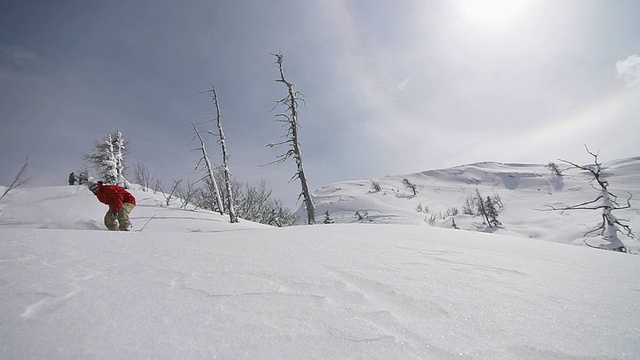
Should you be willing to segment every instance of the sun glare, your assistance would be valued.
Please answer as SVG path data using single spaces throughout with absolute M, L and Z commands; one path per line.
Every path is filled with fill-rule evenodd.
M 511 18 L 521 12 L 524 8 L 528 0 L 463 0 L 462 4 L 464 10 L 468 16 L 474 19 L 488 22 L 506 20 Z

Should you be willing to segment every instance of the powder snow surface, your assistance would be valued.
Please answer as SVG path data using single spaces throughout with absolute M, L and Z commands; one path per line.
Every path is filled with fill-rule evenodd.
M 139 358 L 274 359 L 385 358 L 640 358 L 640 260 L 637 256 L 536 239 L 408 224 L 341 224 L 272 228 L 246 221 L 229 225 L 227 218 L 205 211 L 179 210 L 177 203 L 166 207 L 162 195 L 133 190 L 139 204 L 131 215 L 136 231 L 125 233 L 103 231 L 101 221 L 105 209 L 85 187 L 19 188 L 0 202 L 0 359 Z

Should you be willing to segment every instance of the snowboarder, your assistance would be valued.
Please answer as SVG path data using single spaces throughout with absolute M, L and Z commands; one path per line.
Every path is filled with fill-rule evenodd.
M 89 188 L 96 196 L 100 202 L 109 205 L 109 209 L 105 215 L 104 220 L 104 224 L 109 230 L 118 231 L 130 231 L 132 225 L 129 219 L 129 215 L 135 206 L 136 202 L 134 196 L 120 186 L 114 185 L 106 185 L 101 181 L 95 182 L 91 180 L 87 184 Z
M 68 180 L 69 185 L 74 185 L 76 181 L 76 177 L 74 173 L 75 172 L 71 172 L 69 175 Z

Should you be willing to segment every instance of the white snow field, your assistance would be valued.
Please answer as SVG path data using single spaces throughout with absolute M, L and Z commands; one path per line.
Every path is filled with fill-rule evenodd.
M 16 189 L 0 201 L 0 359 L 148 358 L 159 359 L 315 359 L 376 358 L 384 359 L 515 358 L 640 358 L 640 256 L 588 248 L 578 239 L 582 227 L 599 221 L 597 212 L 539 212 L 531 208 L 562 201 L 587 201 L 598 195 L 577 173 L 569 174 L 560 188 L 549 182 L 544 167 L 488 164 L 410 175 L 411 179 L 423 186 L 414 198 L 399 186 L 403 177 L 380 178 L 383 191 L 369 195 L 369 181 L 334 184 L 316 191 L 319 223 L 326 209 L 343 221 L 354 221 L 349 204 L 366 205 L 372 222 L 274 228 L 245 221 L 229 225 L 227 218 L 207 211 L 178 210 L 176 203 L 164 207 L 162 195 L 133 190 L 139 204 L 132 213 L 135 232 L 110 232 L 103 229 L 102 218 L 107 209 L 82 185 Z M 459 215 L 460 227 L 482 231 L 449 230 L 444 218 L 431 227 L 415 209 L 419 200 L 433 212 L 463 204 L 463 192 L 471 193 L 477 186 L 485 195 L 494 190 L 504 200 L 503 227 L 489 235 L 475 217 Z M 611 188 L 638 194 L 640 158 L 611 163 Z M 634 198 L 631 209 L 621 213 L 638 225 L 638 203 Z M 518 175 L 539 172 L 540 177 Z
M 352 223 L 356 222 L 426 225 L 435 216 L 434 226 L 452 228 L 452 218 L 446 215 L 447 209 L 456 208 L 460 213 L 454 218 L 459 229 L 495 233 L 585 246 L 583 235 L 602 221 L 602 210 L 551 211 L 551 206 L 559 208 L 595 200 L 601 193 L 593 188 L 589 176 L 577 169 L 565 170 L 562 177 L 554 177 L 545 165 L 525 164 L 507 164 L 486 162 L 407 175 L 388 176 L 370 180 L 339 182 L 322 187 L 314 192 L 317 222 L 322 222 L 327 209 L 335 223 Z M 618 218 L 627 219 L 632 229 L 640 233 L 640 157 L 604 162 L 611 192 L 617 195 L 620 206 L 625 206 L 631 193 L 631 208 L 613 212 Z M 463 208 L 467 199 L 475 195 L 476 189 L 485 197 L 497 193 L 505 207 L 499 218 L 503 225 L 498 228 L 488 228 L 480 218 L 463 214 Z M 637 241 L 621 237 L 632 252 L 640 253 Z M 418 186 L 418 195 L 414 194 L 403 185 L 404 177 Z M 299 224 L 306 223 L 306 211 L 300 208 L 297 213 Z M 359 221 L 355 213 L 367 211 L 367 218 Z M 586 239 L 592 245 L 597 246 L 602 242 L 597 238 Z M 372 189 L 373 180 L 381 186 L 380 192 Z M 559 167 L 564 170 L 569 167 L 559 162 Z

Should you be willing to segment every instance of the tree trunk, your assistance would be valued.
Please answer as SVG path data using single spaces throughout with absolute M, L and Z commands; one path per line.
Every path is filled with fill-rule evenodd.
M 289 112 L 287 115 L 282 115 L 289 124 L 289 140 L 287 141 L 292 148 L 291 150 L 281 157 L 282 161 L 286 160 L 289 156 L 294 156 L 296 161 L 297 169 L 296 177 L 300 180 L 301 186 L 301 196 L 303 197 L 307 213 L 307 224 L 311 225 L 315 223 L 315 209 L 308 186 L 307 180 L 303 165 L 301 150 L 299 143 L 298 128 L 297 94 L 292 83 L 285 79 L 282 61 L 283 59 L 283 54 L 274 54 L 277 59 L 277 64 L 279 65 L 280 79 L 276 80 L 285 84 L 288 90 L 288 96 L 277 103 L 286 105 Z
M 222 154 L 224 178 L 225 183 L 227 207 L 231 223 L 238 223 L 238 218 L 235 211 L 233 203 L 233 195 L 231 185 L 231 180 L 230 171 L 228 167 L 228 159 L 229 157 L 226 146 L 226 138 L 225 138 L 221 122 L 221 118 L 219 105 L 217 99 L 217 94 L 214 87 L 212 87 L 212 94 L 216 110 L 217 125 L 219 137 L 219 141 L 221 146 Z
M 219 213 L 222 215 L 224 214 L 224 210 L 222 201 L 220 196 L 220 192 L 213 172 L 213 168 L 208 157 L 206 150 L 204 141 L 199 132 L 192 122 L 192 125 L 200 141 L 201 145 L 200 149 L 203 155 L 203 159 L 205 162 L 208 174 L 209 177 L 214 188 L 214 194 L 216 198 L 217 205 L 219 209 Z

